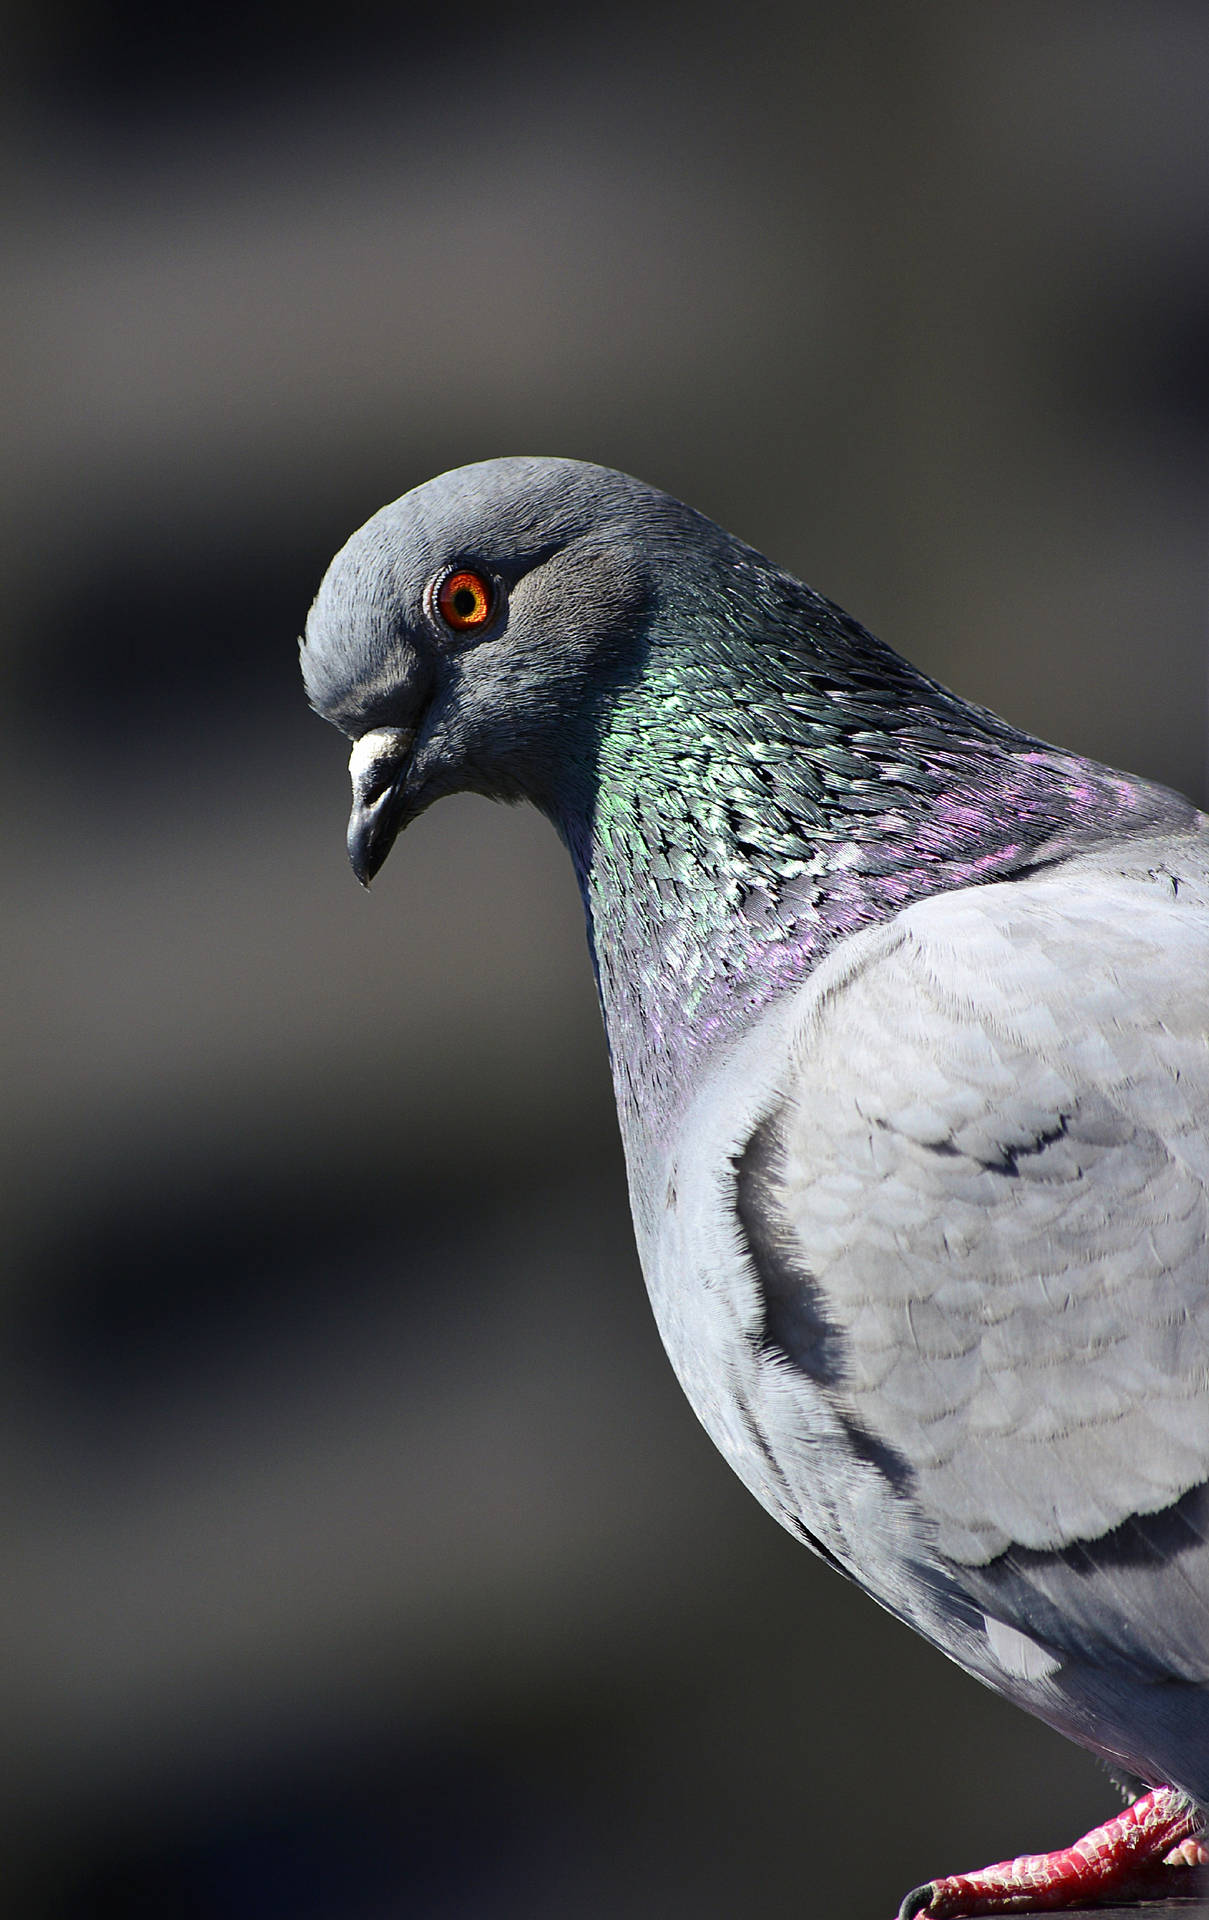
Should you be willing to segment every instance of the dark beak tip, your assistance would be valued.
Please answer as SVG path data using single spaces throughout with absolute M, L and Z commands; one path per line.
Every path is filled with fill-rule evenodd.
M 354 874 L 361 886 L 367 890 L 385 862 L 397 836 L 399 821 L 380 804 L 372 808 L 355 807 L 349 821 L 347 840 L 348 857 Z
M 382 863 L 382 859 L 376 856 L 375 850 L 350 829 L 348 845 L 348 857 L 354 876 L 362 888 L 368 891 Z

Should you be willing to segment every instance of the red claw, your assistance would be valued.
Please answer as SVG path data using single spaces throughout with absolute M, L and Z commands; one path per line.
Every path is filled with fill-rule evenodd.
M 1206 1892 L 1198 1869 L 1209 1865 L 1209 1851 L 1201 1841 L 1202 1815 L 1183 1794 L 1168 1786 L 1146 1793 L 1116 1817 L 1089 1832 L 1067 1849 L 1000 1862 L 974 1873 L 945 1877 L 911 1891 L 900 1905 L 898 1920 L 964 1920 L 968 1917 L 1023 1912 L 1049 1912 L 1136 1897 L 1163 1897 Z

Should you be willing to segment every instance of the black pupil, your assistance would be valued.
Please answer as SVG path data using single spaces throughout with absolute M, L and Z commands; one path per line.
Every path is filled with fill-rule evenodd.
M 452 597 L 453 609 L 460 618 L 468 619 L 474 614 L 478 606 L 478 597 L 471 588 L 464 586 L 456 589 Z

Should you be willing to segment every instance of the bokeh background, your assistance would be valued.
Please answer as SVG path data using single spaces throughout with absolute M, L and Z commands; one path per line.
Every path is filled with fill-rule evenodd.
M 166 7 L 157 0 L 43 0 L 9 9 L 3 74 L 10 356 L 4 395 L 4 691 L 7 1261 L 3 1294 L 0 1904 L 25 1920 L 562 1920 L 880 1916 L 931 1873 L 1066 1840 L 1114 1804 L 1095 1764 L 967 1681 L 778 1532 L 711 1453 L 660 1354 L 632 1249 L 606 1066 L 571 872 L 537 818 L 465 799 L 426 816 L 365 898 L 344 864 L 345 746 L 303 706 L 294 642 L 328 556 L 374 508 L 437 470 L 495 452 L 560 452 L 622 466 L 679 493 L 800 572 L 933 672 L 1041 733 L 1205 796 L 1209 367 L 1209 12 L 1174 0 L 777 4 L 710 10 L 399 5 Z

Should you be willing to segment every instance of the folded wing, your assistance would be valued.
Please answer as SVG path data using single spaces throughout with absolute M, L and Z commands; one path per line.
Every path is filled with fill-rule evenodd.
M 1209 1679 L 1209 1178 L 1209 900 L 1205 836 L 1067 862 L 1021 881 L 938 896 L 900 915 L 898 941 L 815 1006 L 783 1095 L 738 1160 L 738 1212 L 763 1299 L 763 1366 L 783 1391 L 787 1372 L 809 1377 L 861 1449 L 911 1500 L 937 1556 L 970 1595 L 1011 1626 L 1156 1676 Z

